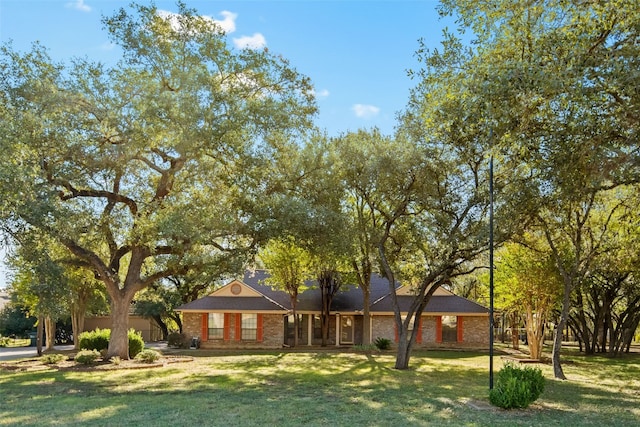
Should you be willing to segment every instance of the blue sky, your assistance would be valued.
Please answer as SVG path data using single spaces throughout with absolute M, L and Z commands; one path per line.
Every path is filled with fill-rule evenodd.
M 394 130 L 396 113 L 404 108 L 410 89 L 416 83 L 407 77 L 406 70 L 420 68 L 413 53 L 418 49 L 418 39 L 423 38 L 429 47 L 438 48 L 444 26 L 455 27 L 452 19 L 441 20 L 436 12 L 436 0 L 391 1 L 375 0 L 283 0 L 279 1 L 239 0 L 220 1 L 206 0 L 184 0 L 187 5 L 223 25 L 231 42 L 239 46 L 267 47 L 269 51 L 283 56 L 300 72 L 310 77 L 315 87 L 320 111 L 316 124 L 331 136 L 362 128 L 378 127 L 383 133 L 390 134 Z M 48 48 L 53 59 L 63 61 L 73 57 L 86 57 L 114 65 L 119 56 L 118 49 L 110 43 L 101 23 L 101 16 L 109 16 L 122 7 L 128 8 L 130 1 L 108 0 L 0 0 L 0 39 L 2 43 L 11 40 L 16 50 L 28 50 L 34 41 L 38 41 Z M 159 9 L 176 13 L 175 1 L 158 1 L 154 2 Z M 4 283 L 5 271 L 0 267 L 0 288 Z

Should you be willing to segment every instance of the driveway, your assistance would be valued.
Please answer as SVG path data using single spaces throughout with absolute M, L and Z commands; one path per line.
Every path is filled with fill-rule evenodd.
M 0 347 L 0 361 L 15 360 L 25 358 L 30 358 L 37 357 L 37 352 L 36 347 L 14 347 L 8 348 Z M 73 345 L 57 345 L 59 346 L 54 346 L 54 350 L 59 351 L 67 351 L 73 349 Z

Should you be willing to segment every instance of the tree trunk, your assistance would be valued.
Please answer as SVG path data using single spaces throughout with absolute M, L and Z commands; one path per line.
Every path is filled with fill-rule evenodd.
M 84 310 L 77 310 L 74 308 L 71 313 L 72 329 L 74 348 L 74 350 L 79 350 L 79 335 L 84 331 L 85 315 Z
M 511 333 L 512 345 L 514 350 L 519 350 L 519 324 L 518 319 L 519 317 L 517 313 L 512 313 L 511 318 Z
M 153 315 L 152 317 L 155 322 L 161 330 L 162 334 L 162 341 L 167 340 L 168 334 L 169 334 L 167 325 L 162 319 L 160 315 Z
M 172 318 L 175 322 L 178 328 L 178 330 L 181 334 L 183 331 L 183 327 L 181 318 L 179 314 L 177 312 L 175 315 L 171 316 Z
M 46 342 L 46 346 L 44 351 L 54 350 L 55 340 L 55 336 L 56 328 L 54 319 L 50 316 L 46 316 L 44 319 L 45 326 Z
M 408 369 L 411 351 L 411 340 L 408 331 L 404 330 L 404 328 L 399 328 L 398 335 L 398 345 L 396 357 L 396 362 L 394 368 L 400 370 L 404 370 Z
M 36 331 L 36 343 L 37 355 L 40 356 L 42 355 L 43 336 L 44 328 L 44 319 L 42 316 L 38 316 Z
M 562 344 L 563 331 L 567 323 L 569 312 L 571 287 L 565 284 L 561 315 L 555 331 L 552 355 L 552 361 L 555 378 L 565 380 L 566 378 L 563 372 L 560 359 L 560 355 Z
M 363 296 L 363 331 L 362 344 L 367 345 L 371 344 L 371 333 L 370 310 L 370 286 L 361 287 Z
M 109 343 L 106 358 L 109 359 L 116 356 L 123 360 L 129 360 L 128 335 L 129 323 L 128 325 L 130 304 L 132 297 L 128 297 L 123 293 L 117 298 L 111 298 L 111 330 Z
M 321 331 L 321 347 L 326 347 L 328 342 L 329 325 L 330 317 L 330 304 L 328 292 L 327 284 L 322 281 L 322 277 L 318 282 L 320 286 L 321 290 Z
M 291 305 L 292 309 L 292 313 L 294 317 L 294 336 L 293 347 L 297 347 L 298 345 L 299 322 L 299 321 L 297 313 L 297 295 L 293 296 L 290 296 Z
M 527 317 L 526 326 L 531 360 L 532 359 L 540 360 L 542 356 L 542 350 L 544 338 L 544 322 L 547 317 L 543 315 L 545 310 L 540 310 L 537 317 L 535 316 L 531 307 L 527 307 Z

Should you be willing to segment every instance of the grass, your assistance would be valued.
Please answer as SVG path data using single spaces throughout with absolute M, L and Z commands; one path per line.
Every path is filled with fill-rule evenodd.
M 433 351 L 416 352 L 412 357 L 410 371 L 393 370 L 394 357 L 392 353 L 373 354 L 326 352 L 284 352 L 220 353 L 195 350 L 184 352 L 194 356 L 194 361 L 141 370 L 85 371 L 63 370 L 43 365 L 39 371 L 0 370 L 0 426 L 93 425 L 169 426 L 182 425 L 242 426 L 385 426 L 392 425 L 415 426 L 447 425 L 460 426 L 483 426 L 594 425 L 637 426 L 640 418 L 640 354 L 614 359 L 568 354 L 564 367 L 569 381 L 553 380 L 551 366 L 540 365 L 547 380 L 543 396 L 526 410 L 508 411 L 488 407 L 488 357 L 481 353 Z M 501 359 L 495 358 L 496 370 L 501 366 Z

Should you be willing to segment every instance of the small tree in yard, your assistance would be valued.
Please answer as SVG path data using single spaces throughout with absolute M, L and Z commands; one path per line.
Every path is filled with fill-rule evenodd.
M 38 355 L 42 354 L 43 331 L 46 335 L 46 350 L 52 350 L 55 344 L 55 328 L 56 320 L 67 310 L 69 292 L 68 281 L 63 268 L 51 258 L 51 252 L 55 253 L 54 246 L 47 238 L 33 231 L 22 233 L 15 253 L 9 259 L 9 264 L 14 273 L 11 285 L 12 291 L 17 299 L 37 317 L 36 343 Z
M 541 359 L 545 326 L 550 319 L 551 312 L 560 303 L 562 290 L 562 281 L 556 272 L 553 260 L 549 254 L 537 248 L 536 241 L 530 234 L 526 238 L 529 246 L 525 247 L 517 244 L 506 245 L 498 254 L 496 265 L 496 292 L 502 300 L 509 301 L 504 308 L 525 313 L 525 326 L 531 359 Z
M 259 254 L 260 258 L 269 272 L 270 276 L 266 279 L 266 283 L 275 289 L 283 290 L 289 295 L 294 321 L 294 347 L 298 345 L 299 321 L 297 313 L 297 304 L 298 294 L 306 288 L 305 282 L 312 278 L 311 261 L 311 256 L 306 250 L 296 244 L 292 238 L 280 240 L 271 240 Z

